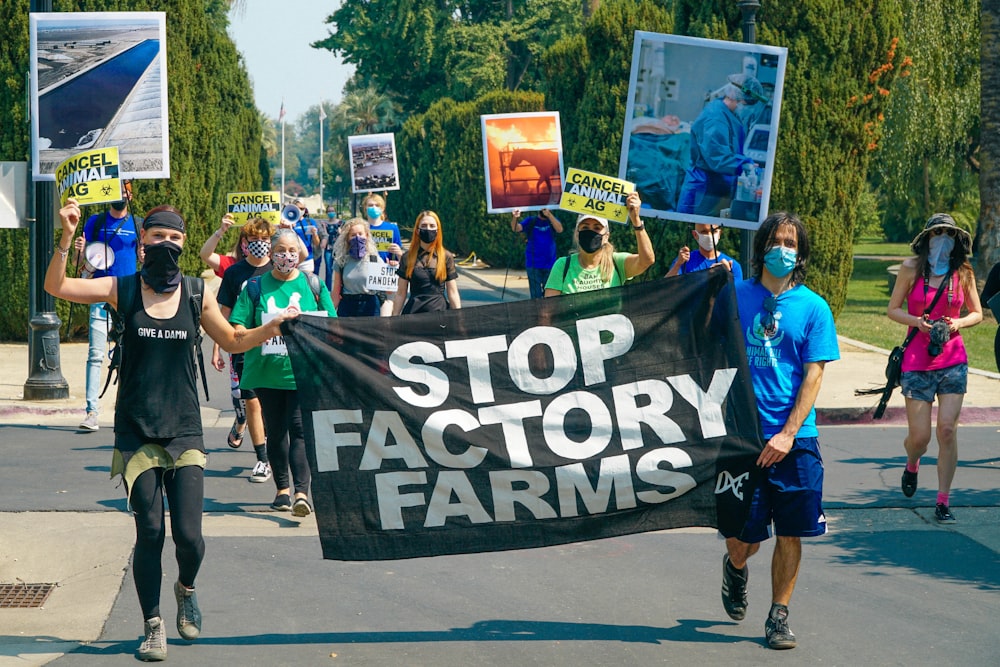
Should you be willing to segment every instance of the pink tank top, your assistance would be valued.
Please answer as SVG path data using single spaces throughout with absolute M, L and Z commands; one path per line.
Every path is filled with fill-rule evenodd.
M 967 362 L 967 355 L 960 332 L 952 333 L 948 342 L 943 345 L 941 353 L 933 357 L 929 355 L 927 350 L 930 340 L 929 333 L 919 332 L 906 348 L 902 362 L 902 372 L 935 370 L 946 368 Z M 930 315 L 930 320 L 936 320 L 945 316 L 956 318 L 960 316 L 965 297 L 958 274 L 953 274 L 951 278 L 951 294 L 945 293 L 938 300 Z M 907 310 L 910 315 L 921 316 L 924 310 L 934 299 L 938 288 L 930 287 L 924 292 L 924 278 L 920 277 L 915 282 L 911 291 L 907 297 Z M 948 289 L 948 285 L 942 285 L 941 289 Z

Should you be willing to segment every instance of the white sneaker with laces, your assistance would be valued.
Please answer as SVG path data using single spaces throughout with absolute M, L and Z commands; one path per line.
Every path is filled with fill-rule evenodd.
M 95 412 L 88 412 L 85 419 L 78 425 L 81 430 L 94 431 L 99 430 L 98 414 Z
M 263 483 L 269 481 L 272 476 L 271 466 L 266 462 L 258 461 L 255 465 L 249 477 L 249 481 L 253 483 Z
M 167 642 L 162 618 L 158 617 L 154 617 L 144 622 L 144 639 L 137 651 L 137 656 L 139 660 L 146 661 L 162 661 L 166 659 L 167 649 Z

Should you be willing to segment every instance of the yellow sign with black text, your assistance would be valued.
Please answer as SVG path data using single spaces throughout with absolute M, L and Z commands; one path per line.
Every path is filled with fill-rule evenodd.
M 579 213 L 588 213 L 621 223 L 628 222 L 627 196 L 636 190 L 634 183 L 604 175 L 569 167 L 559 205 L 561 209 Z
M 276 191 L 267 191 L 265 192 L 251 192 L 231 193 L 227 194 L 227 212 L 235 219 L 234 226 L 244 226 L 251 218 L 260 217 L 274 225 L 280 224 L 281 200 L 280 193 Z
M 78 153 L 59 164 L 55 172 L 55 179 L 58 187 L 60 204 L 64 205 L 69 198 L 73 198 L 81 205 L 114 202 L 122 200 L 122 191 L 119 173 L 119 156 L 117 147 L 108 147 Z

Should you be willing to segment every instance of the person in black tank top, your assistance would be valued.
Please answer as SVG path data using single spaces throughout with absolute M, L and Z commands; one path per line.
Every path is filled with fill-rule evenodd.
M 201 279 L 184 279 L 177 264 L 186 239 L 186 223 L 174 207 L 158 206 L 147 213 L 139 239 L 146 252 L 141 273 L 120 279 L 111 276 L 89 279 L 69 278 L 66 274 L 67 257 L 81 213 L 77 202 L 70 198 L 60 211 L 62 235 L 45 275 L 45 290 L 55 297 L 86 304 L 104 301 L 124 315 L 124 327 L 111 476 L 122 475 L 136 526 L 133 574 L 144 620 L 144 639 L 136 653 L 141 660 L 164 660 L 168 646 L 159 607 L 165 527 L 164 492 L 171 508 L 170 517 L 179 574 L 173 588 L 178 607 L 176 622 L 179 635 L 190 642 L 200 635 L 201 618 L 193 583 L 203 559 L 202 515 L 205 456 L 193 353 L 200 325 L 227 352 L 242 352 L 280 334 L 280 322 L 296 315 L 288 313 L 260 327 L 237 333 L 221 314 L 213 293 L 204 289 Z

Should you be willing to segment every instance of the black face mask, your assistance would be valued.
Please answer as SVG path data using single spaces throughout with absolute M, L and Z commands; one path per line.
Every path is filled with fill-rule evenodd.
M 127 202 L 123 200 L 116 202 L 112 202 L 110 205 L 112 209 L 119 212 L 124 211 L 127 206 Z
M 183 248 L 171 241 L 164 241 L 156 244 L 144 246 L 145 256 L 141 272 L 141 277 L 146 284 L 157 293 L 167 293 L 175 291 L 183 280 L 178 260 Z
M 602 247 L 604 239 L 603 234 L 587 229 L 579 231 L 578 236 L 580 248 L 583 252 L 590 253 L 595 253 Z
M 425 229 L 421 228 L 418 232 L 419 237 L 422 242 L 429 244 L 433 243 L 437 237 L 438 230 L 434 229 Z

